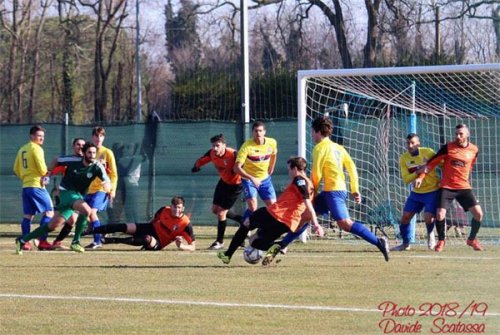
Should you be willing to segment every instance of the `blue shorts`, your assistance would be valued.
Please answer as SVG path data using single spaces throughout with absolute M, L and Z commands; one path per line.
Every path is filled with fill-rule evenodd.
M 23 189 L 22 193 L 23 211 L 23 215 L 34 215 L 39 213 L 43 213 L 49 211 L 53 211 L 54 209 L 53 204 L 49 192 L 44 188 L 27 187 Z
M 330 211 L 330 216 L 335 220 L 350 219 L 346 203 L 348 195 L 348 191 L 322 191 L 314 200 L 314 206 L 315 210 L 318 215 L 322 215 L 326 214 Z
M 89 194 L 85 195 L 84 200 L 92 209 L 97 209 L 97 211 L 103 211 L 107 209 L 109 201 L 109 198 L 107 193 L 100 191 L 97 192 L 92 194 Z
M 404 212 L 420 213 L 425 207 L 425 213 L 430 213 L 435 216 L 439 198 L 440 194 L 440 190 L 436 190 L 436 191 L 425 193 L 420 194 L 420 193 L 411 192 L 404 206 Z
M 275 190 L 272 183 L 271 176 L 270 176 L 265 179 L 261 181 L 261 186 L 257 189 L 255 186 L 250 180 L 244 179 L 243 178 L 242 183 L 245 199 L 246 200 L 254 198 L 257 198 L 257 193 L 263 201 L 270 200 L 276 200 L 276 195 Z

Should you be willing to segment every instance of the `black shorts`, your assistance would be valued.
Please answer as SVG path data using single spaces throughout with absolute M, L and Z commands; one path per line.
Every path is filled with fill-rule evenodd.
M 242 192 L 242 188 L 241 184 L 228 184 L 224 182 L 224 181 L 220 179 L 215 189 L 213 197 L 213 204 L 219 206 L 224 209 L 230 209 L 235 203 L 239 197 Z
M 160 240 L 153 225 L 150 223 L 145 223 L 141 224 L 136 224 L 136 232 L 132 235 L 137 236 L 139 236 L 145 238 L 149 235 L 150 236 L 155 239 L 156 243 L 154 245 L 146 244 L 146 242 L 143 246 L 145 250 L 160 250 Z
M 468 211 L 473 206 L 479 205 L 479 201 L 475 197 L 471 189 L 454 190 L 443 188 L 441 191 L 440 202 L 439 200 L 438 208 L 442 208 L 449 209 L 454 199 L 460 204 L 464 211 Z
M 275 219 L 268 211 L 266 207 L 261 207 L 251 214 L 250 219 L 249 229 L 252 230 L 257 228 L 256 236 L 251 243 L 251 246 L 257 249 L 266 251 L 279 237 L 285 233 L 291 232 L 290 231 L 289 227 L 283 223 Z

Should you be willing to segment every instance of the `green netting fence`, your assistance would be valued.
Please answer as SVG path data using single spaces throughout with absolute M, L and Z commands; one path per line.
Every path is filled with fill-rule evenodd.
M 123 222 L 140 222 L 148 220 L 160 206 L 167 204 L 173 195 L 183 195 L 186 200 L 186 211 L 192 214 L 192 221 L 196 224 L 216 224 L 216 218 L 211 212 L 213 191 L 218 179 L 217 173 L 211 164 L 206 165 L 200 173 L 192 174 L 191 169 L 196 159 L 205 153 L 211 146 L 209 138 L 223 132 L 229 146 L 237 148 L 238 140 L 242 138 L 241 124 L 226 122 L 160 122 L 156 123 L 106 126 L 105 146 L 113 150 L 117 161 L 119 176 L 117 196 L 112 208 L 100 215 L 104 221 Z M 0 125 L 0 153 L 3 158 L 0 162 L 0 223 L 18 223 L 22 217 L 21 184 L 11 170 L 18 149 L 29 140 L 29 130 L 32 125 Z M 285 187 L 288 181 L 286 160 L 297 152 L 297 121 L 281 121 L 279 122 L 267 122 L 267 135 L 277 139 L 279 146 L 278 160 L 273 181 L 278 192 Z M 57 155 L 71 153 L 72 138 L 79 137 L 90 139 L 93 126 L 66 126 L 59 124 L 45 124 L 46 133 L 44 147 L 47 164 Z M 242 198 L 236 205 L 236 210 L 242 210 L 245 204 Z M 140 168 L 140 178 L 134 177 Z M 50 185 L 49 190 L 54 186 Z

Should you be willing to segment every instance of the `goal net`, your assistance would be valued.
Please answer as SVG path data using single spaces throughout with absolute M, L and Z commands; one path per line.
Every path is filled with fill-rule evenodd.
M 330 70 L 298 71 L 298 94 L 299 154 L 310 161 L 313 145 L 310 133 L 311 120 L 320 115 L 328 115 L 335 125 L 332 140 L 345 146 L 357 166 L 363 202 L 359 205 L 349 200 L 351 219 L 367 225 L 374 231 L 383 231 L 392 239 L 399 239 L 399 221 L 405 201 L 410 191 L 401 178 L 399 168 L 399 156 L 406 151 L 405 142 L 408 133 L 415 132 L 419 134 L 422 146 L 433 148 L 436 152 L 441 145 L 454 139 L 455 126 L 464 122 L 471 129 L 471 141 L 479 146 L 480 153 L 471 177 L 474 191 L 481 204 L 484 214 L 483 224 L 478 236 L 483 241 L 499 241 L 500 211 L 500 64 L 477 65 Z M 457 204 L 447 212 L 448 240 L 462 242 L 467 238 L 471 216 Z M 422 216 L 416 216 L 415 243 L 426 241 L 426 234 Z M 340 232 L 329 218 L 322 218 L 330 236 L 350 238 L 350 234 Z

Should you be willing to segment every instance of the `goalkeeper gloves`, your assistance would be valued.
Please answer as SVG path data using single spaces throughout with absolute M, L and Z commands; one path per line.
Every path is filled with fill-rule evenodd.
M 196 165 L 194 165 L 191 170 L 192 173 L 195 173 L 200 171 L 201 170 L 198 166 L 197 168 Z

